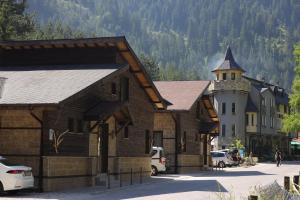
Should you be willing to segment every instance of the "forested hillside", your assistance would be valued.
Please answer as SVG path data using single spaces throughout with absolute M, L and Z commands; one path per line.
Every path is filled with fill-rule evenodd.
M 152 57 L 160 64 L 161 79 L 204 79 L 211 78 L 210 70 L 215 67 L 222 58 L 227 45 L 231 46 L 236 59 L 241 66 L 246 70 L 248 75 L 255 77 L 260 76 L 274 83 L 278 82 L 285 87 L 289 89 L 294 76 L 292 56 L 292 47 L 300 38 L 300 0 L 294 0 L 160 0 L 63 0 L 27 0 L 28 6 L 28 12 L 35 12 L 37 21 L 44 24 L 50 20 L 68 25 L 74 30 L 83 32 L 87 36 L 102 36 L 125 35 L 134 49 L 139 55 L 144 54 Z

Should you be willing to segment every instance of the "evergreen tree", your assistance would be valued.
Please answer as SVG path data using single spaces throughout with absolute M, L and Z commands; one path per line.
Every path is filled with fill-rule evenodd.
M 160 79 L 160 75 L 159 66 L 157 62 L 151 57 L 147 56 L 143 54 L 140 57 L 140 59 L 143 65 L 146 69 L 148 73 L 154 82 L 155 81 L 156 81 Z
M 286 132 L 296 132 L 300 131 L 300 41 L 295 47 L 294 53 L 296 66 L 295 69 L 296 74 L 292 87 L 292 93 L 290 96 L 290 100 L 291 114 L 285 116 L 283 122 L 283 130 Z
M 28 34 L 32 33 L 34 30 L 34 23 L 33 19 L 31 15 L 25 13 L 25 1 L 5 0 L 1 0 L 0 3 L 0 40 L 21 39 L 23 39 L 28 36 Z

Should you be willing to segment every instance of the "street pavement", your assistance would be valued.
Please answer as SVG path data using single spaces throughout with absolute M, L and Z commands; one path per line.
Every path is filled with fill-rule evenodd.
M 221 200 L 225 199 L 224 196 L 232 196 L 230 200 L 239 199 L 246 199 L 249 194 L 253 193 L 255 187 L 268 185 L 276 181 L 281 185 L 283 185 L 284 176 L 288 176 L 299 175 L 300 167 L 300 161 L 284 162 L 280 167 L 276 167 L 275 163 L 261 163 L 251 167 L 239 167 L 229 168 L 219 171 L 210 171 L 192 174 L 172 175 L 162 175 L 153 178 L 150 182 L 131 186 L 127 186 L 120 188 L 114 188 L 109 190 L 99 187 L 84 188 L 79 190 L 38 194 L 27 193 L 23 193 L 13 196 L 0 196 L 0 199 L 14 199 L 39 200 L 43 199 L 90 200 L 113 200 L 118 199 L 151 200 L 172 200 L 176 199 L 199 200 Z

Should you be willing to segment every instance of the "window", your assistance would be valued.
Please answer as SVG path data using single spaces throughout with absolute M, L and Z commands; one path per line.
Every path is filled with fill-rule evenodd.
M 262 105 L 265 106 L 265 98 L 263 96 L 261 100 L 262 101 Z
M 226 125 L 224 123 L 222 126 L 222 137 L 225 137 L 226 133 Z
M 196 143 L 198 140 L 198 134 L 199 133 L 195 132 L 195 139 Z
M 149 154 L 150 152 L 150 148 L 151 150 L 150 145 L 151 145 L 150 142 L 150 132 L 151 131 L 147 130 L 145 132 L 145 154 Z
M 120 89 L 121 94 L 121 96 L 120 94 L 121 100 L 122 102 L 130 100 L 129 99 L 129 79 L 126 77 L 122 77 L 120 83 L 121 91 Z
M 246 114 L 246 126 L 249 126 L 249 114 Z
M 74 119 L 72 118 L 68 118 L 68 128 L 69 132 L 73 132 L 74 130 Z
M 219 80 L 219 74 L 215 75 L 217 76 L 217 80 Z
M 116 95 L 117 94 L 116 83 L 112 82 L 114 83 L 111 83 L 111 93 L 112 95 Z
M 153 146 L 158 147 L 163 147 L 163 132 L 161 131 L 156 131 L 154 132 L 153 133 Z
M 287 113 L 288 107 L 287 105 L 284 105 L 284 113 Z
M 184 131 L 181 141 L 182 144 L 181 145 L 182 152 L 186 152 L 186 131 Z
M 266 116 L 264 115 L 262 115 L 262 126 L 266 126 Z
M 127 125 L 124 129 L 124 138 L 127 139 L 129 138 L 129 128 Z
M 235 103 L 232 103 L 232 114 L 235 114 L 236 112 L 236 110 Z
M 235 137 L 236 135 L 236 127 L 234 123 L 232 126 L 232 137 Z
M 235 73 L 231 73 L 231 80 L 235 80 Z
M 226 146 L 224 145 L 222 145 L 222 149 L 226 149 Z
M 224 81 L 225 80 L 227 79 L 226 74 L 227 73 L 223 73 L 222 75 Z
M 226 114 L 226 103 L 222 103 L 222 114 Z
M 78 133 L 82 133 L 83 131 L 83 122 L 80 118 L 78 121 L 77 119 L 77 131 Z
M 275 117 L 271 116 L 270 123 L 270 128 L 273 128 L 274 126 L 274 118 Z
M 252 114 L 251 117 L 251 125 L 254 126 L 254 114 Z

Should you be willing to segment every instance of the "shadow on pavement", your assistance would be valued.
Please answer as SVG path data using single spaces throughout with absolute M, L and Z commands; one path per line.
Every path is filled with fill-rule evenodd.
M 221 176 L 225 177 L 236 176 L 254 176 L 271 175 L 275 175 L 273 174 L 265 173 L 258 171 L 227 171 L 223 170 L 225 171 L 216 171 L 203 174 L 194 174 L 196 175 L 190 174 L 190 176 L 199 177 L 209 177 L 216 176 L 221 177 Z
M 94 193 L 96 199 L 101 199 L 101 197 L 104 199 L 124 199 L 137 198 L 161 195 L 173 194 L 180 193 L 197 191 L 218 192 L 229 192 L 216 180 L 173 180 L 171 181 L 164 182 L 157 184 L 146 185 L 142 186 L 142 185 L 136 187 L 135 189 L 131 188 L 127 188 L 126 191 L 122 190 L 114 191 L 109 191 L 105 193 Z M 188 200 L 188 195 L 187 198 Z

